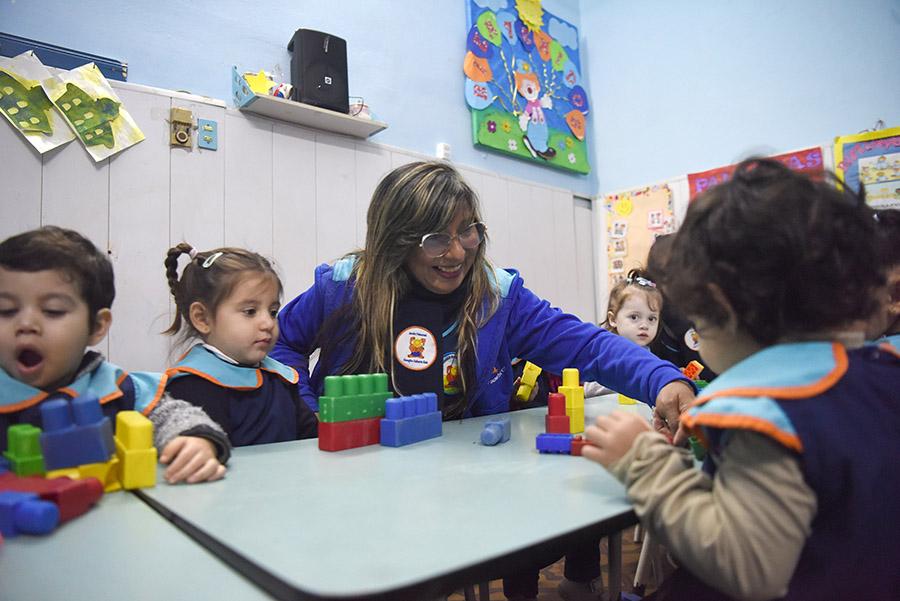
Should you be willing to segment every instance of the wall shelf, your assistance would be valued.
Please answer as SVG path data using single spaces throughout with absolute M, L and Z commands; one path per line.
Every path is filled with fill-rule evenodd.
M 283 121 L 297 124 L 312 128 L 365 139 L 387 128 L 387 123 L 348 115 L 310 105 L 272 96 L 258 95 L 252 92 L 237 69 L 233 67 L 232 75 L 233 85 L 233 98 L 236 107 L 242 111 L 260 115 Z

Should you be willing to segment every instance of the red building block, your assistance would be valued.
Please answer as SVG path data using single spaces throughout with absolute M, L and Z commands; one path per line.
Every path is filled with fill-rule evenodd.
M 555 416 L 566 415 L 566 406 L 564 393 L 550 393 L 548 396 L 548 415 Z
M 375 417 L 366 419 L 337 422 L 319 422 L 319 449 L 325 451 L 337 451 L 380 443 L 380 425 L 381 417 Z
M 67 477 L 48 479 L 37 477 L 19 477 L 10 472 L 0 474 L 0 491 L 35 492 L 40 498 L 55 503 L 59 510 L 59 521 L 63 522 L 83 514 L 100 499 L 103 493 L 103 485 L 95 478 L 87 478 L 79 480 L 73 480 Z
M 571 455 L 576 456 L 574 455 L 581 456 L 582 454 L 582 447 L 591 445 L 591 443 L 579 435 L 578 435 L 573 438 L 571 445 Z
M 547 415 L 545 418 L 545 429 L 547 433 L 557 433 L 566 434 L 570 433 L 570 418 L 566 415 Z

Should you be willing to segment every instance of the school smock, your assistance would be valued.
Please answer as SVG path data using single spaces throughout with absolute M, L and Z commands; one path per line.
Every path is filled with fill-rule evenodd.
M 838 343 L 810 342 L 778 345 L 764 349 L 733 366 L 709 385 L 681 421 L 706 444 L 709 452 L 704 470 L 715 477 L 727 464 L 721 459 L 739 439 L 746 444 L 748 432 L 773 442 L 784 460 L 800 465 L 795 485 L 769 484 L 766 473 L 780 458 L 761 444 L 744 455 L 742 472 L 728 465 L 731 482 L 719 482 L 720 487 L 735 487 L 737 475 L 753 483 L 753 509 L 728 506 L 723 491 L 717 489 L 720 520 L 742 518 L 746 528 L 771 528 L 798 504 L 797 490 L 808 486 L 813 496 L 808 525 L 783 521 L 784 528 L 808 529 L 793 572 L 788 572 L 785 599 L 891 598 L 900 588 L 900 516 L 896 510 L 900 493 L 900 472 L 895 465 L 900 453 L 900 356 L 892 346 L 871 344 L 851 351 Z M 663 503 L 651 522 L 660 527 L 671 551 L 677 556 L 680 549 L 688 549 L 679 558 L 687 568 L 708 569 L 725 580 L 739 581 L 742 572 L 768 560 L 759 554 L 777 556 L 782 548 L 771 548 L 771 555 L 736 533 L 723 542 L 749 546 L 742 551 L 716 549 L 715 557 L 742 557 L 741 562 L 717 566 L 703 565 L 702 552 L 711 550 L 720 527 L 713 523 L 692 523 L 688 532 L 677 516 L 690 514 L 703 493 L 714 486 L 700 481 L 693 488 L 680 490 L 680 497 L 667 512 Z M 686 480 L 676 472 L 649 467 L 637 482 L 633 473 L 625 479 L 631 496 L 642 498 L 641 488 L 656 482 Z M 776 516 L 771 523 L 754 522 L 753 515 Z M 625 467 L 616 464 L 613 470 L 621 475 Z M 764 502 L 770 510 L 757 513 Z M 641 434 L 645 447 L 650 436 Z M 669 594 L 687 593 L 676 588 Z M 659 467 L 666 461 L 653 458 Z
M 104 359 L 100 353 L 92 351 L 86 353 L 73 381 L 55 391 L 49 392 L 35 388 L 13 378 L 0 368 L 0 448 L 7 449 L 7 428 L 11 425 L 26 423 L 42 427 L 40 405 L 45 401 L 57 399 L 71 399 L 90 392 L 98 397 L 104 414 L 115 424 L 115 416 L 119 411 L 136 410 L 150 418 L 154 426 L 154 445 L 161 450 L 176 435 L 188 435 L 206 438 L 215 445 L 220 462 L 226 462 L 230 453 L 230 446 L 223 432 L 201 412 L 185 411 L 179 403 L 171 401 L 164 393 L 166 381 L 165 374 L 149 372 L 128 372 Z
M 468 400 L 464 417 L 507 412 L 514 378 L 511 366 L 513 357 L 525 357 L 552 373 L 561 373 L 564 368 L 579 368 L 581 380 L 596 380 L 629 396 L 653 404 L 662 387 L 678 379 L 692 385 L 672 364 L 662 361 L 631 342 L 551 306 L 526 288 L 517 270 L 496 269 L 491 275 L 500 296 L 499 308 L 478 331 L 475 370 L 476 388 Z M 288 303 L 279 314 L 280 336 L 270 356 L 298 369 L 301 396 L 312 409 L 317 410 L 325 375 L 318 364 L 310 377 L 308 368 L 315 338 L 326 318 L 351 299 L 353 281 L 350 277 L 355 259 L 350 257 L 339 260 L 334 266 L 324 264 L 317 267 L 313 286 Z M 332 373 L 337 373 L 350 357 L 353 340 L 334 357 Z
M 317 437 L 317 417 L 301 400 L 297 388 L 298 376 L 297 371 L 267 356 L 256 368 L 227 362 L 202 345 L 197 344 L 166 372 L 168 377 L 167 392 L 175 398 L 183 400 L 200 407 L 226 431 L 233 446 L 261 444 Z

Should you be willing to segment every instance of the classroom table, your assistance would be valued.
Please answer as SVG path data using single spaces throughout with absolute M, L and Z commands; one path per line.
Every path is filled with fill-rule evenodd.
M 261 601 L 270 597 L 181 532 L 130 492 L 108 493 L 87 513 L 63 524 L 50 534 L 43 536 L 20 535 L 6 539 L 0 547 L 0 600 L 90 600 L 94 601 L 202 599 L 214 598 L 224 601 Z
M 539 454 L 535 449 L 535 435 L 544 431 L 545 407 L 504 414 L 511 418 L 512 440 L 494 447 L 479 444 L 483 424 L 497 415 L 444 423 L 442 437 L 399 448 L 370 446 L 333 453 L 319 451 L 315 440 L 235 448 L 225 480 L 193 487 L 160 486 L 137 493 L 149 504 L 232 566 L 279 599 L 432 599 L 471 583 L 488 580 L 520 568 L 531 551 L 542 546 L 617 533 L 638 522 L 622 486 L 601 467 L 578 456 Z M 586 421 L 616 406 L 615 395 L 586 402 Z M 645 404 L 629 408 L 650 415 Z

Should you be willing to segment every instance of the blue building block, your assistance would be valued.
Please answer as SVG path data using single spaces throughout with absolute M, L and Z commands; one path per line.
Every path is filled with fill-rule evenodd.
M 417 395 L 388 399 L 385 403 L 385 418 L 380 421 L 380 441 L 383 446 L 398 447 L 441 436 L 442 432 L 442 414 L 437 409 L 437 398 L 435 393 L 426 393 Z
M 64 399 L 59 399 L 46 402 L 40 406 L 43 423 L 43 432 L 40 437 L 46 471 L 48 471 L 92 463 L 105 463 L 116 452 L 111 423 L 108 417 L 104 416 L 97 397 L 93 395 L 82 395 L 69 402 Z
M 504 417 L 486 422 L 480 436 L 482 445 L 492 446 L 509 441 L 511 432 L 510 417 Z
M 2 491 L 0 495 L 0 533 L 7 537 L 13 537 L 20 533 L 35 534 L 45 534 L 50 532 L 59 524 L 59 509 L 54 503 L 40 499 L 36 493 L 12 491 Z
M 553 433 L 541 433 L 536 438 L 536 448 L 541 453 L 571 454 L 571 447 L 573 435 L 569 434 Z

